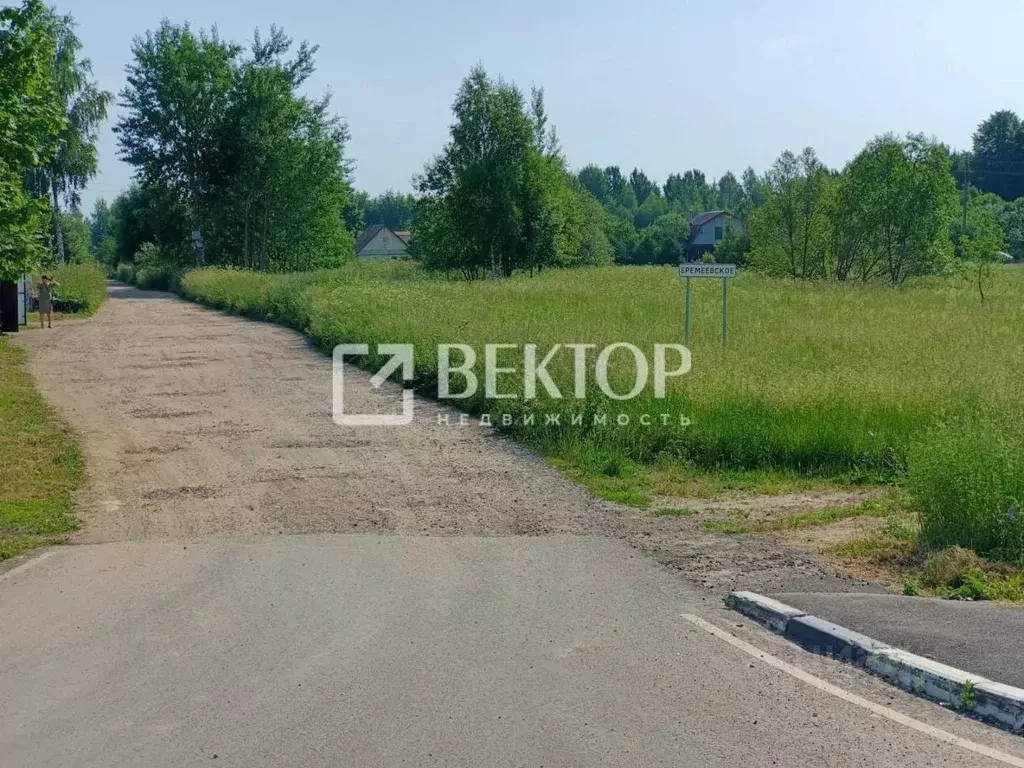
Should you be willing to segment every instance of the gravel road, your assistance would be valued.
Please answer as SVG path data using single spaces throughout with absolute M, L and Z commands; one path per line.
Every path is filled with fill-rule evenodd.
M 279 326 L 226 316 L 163 294 L 113 286 L 110 300 L 92 320 L 66 323 L 52 333 L 23 334 L 31 354 L 31 368 L 49 401 L 55 403 L 83 438 L 90 478 L 81 506 L 85 527 L 76 540 L 81 543 L 187 536 L 330 532 L 389 532 L 439 535 L 606 534 L 616 530 L 617 516 L 536 457 L 478 423 L 438 425 L 438 415 L 450 413 L 431 401 L 417 400 L 415 423 L 405 427 L 340 427 L 332 421 L 332 363 L 311 349 L 301 335 Z M 348 368 L 346 407 L 371 412 L 385 410 L 395 398 L 373 392 L 367 373 Z

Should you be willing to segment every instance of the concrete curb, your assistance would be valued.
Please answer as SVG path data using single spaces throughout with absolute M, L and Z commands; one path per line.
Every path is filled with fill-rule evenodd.
M 725 604 L 812 652 L 827 655 L 856 664 L 907 691 L 1017 732 L 1024 730 L 1024 689 L 1006 685 L 951 667 L 888 645 L 833 623 L 823 620 L 775 600 L 752 592 L 732 592 L 725 600 Z

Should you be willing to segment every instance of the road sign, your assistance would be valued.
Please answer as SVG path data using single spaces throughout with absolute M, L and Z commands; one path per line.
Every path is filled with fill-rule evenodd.
M 737 268 L 735 264 L 693 263 L 685 263 L 679 265 L 679 271 L 680 277 L 687 278 L 721 278 L 723 279 L 735 277 L 737 273 Z
M 726 344 L 728 329 L 728 279 L 735 277 L 737 273 L 737 268 L 734 264 L 696 263 L 684 263 L 679 265 L 679 275 L 686 280 L 685 318 L 684 317 L 686 345 L 690 347 L 691 337 L 691 279 L 696 278 L 716 278 L 722 280 L 722 340 L 723 348 Z
M 192 230 L 192 239 L 197 257 L 197 266 L 203 266 L 205 262 L 205 252 L 203 239 L 201 230 Z

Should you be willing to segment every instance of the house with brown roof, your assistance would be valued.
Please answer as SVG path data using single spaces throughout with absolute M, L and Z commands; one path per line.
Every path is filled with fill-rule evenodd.
M 699 259 L 702 255 L 713 250 L 731 228 L 743 232 L 743 223 L 727 211 L 710 211 L 699 214 L 691 219 L 690 223 L 691 229 L 690 237 L 686 246 L 686 260 L 693 261 Z
M 397 259 L 408 256 L 408 246 L 411 235 L 408 231 L 395 231 L 383 225 L 374 225 L 364 230 L 356 240 L 355 247 L 357 258 L 363 260 Z

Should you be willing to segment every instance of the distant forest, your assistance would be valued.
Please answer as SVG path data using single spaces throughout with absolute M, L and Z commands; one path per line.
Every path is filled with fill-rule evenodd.
M 981 268 L 1009 257 L 1024 259 L 1024 126 L 1015 112 L 998 111 L 979 124 L 970 151 L 956 151 L 924 134 L 875 136 L 842 170 L 825 167 L 812 148 L 782 152 L 770 168 L 708 179 L 700 169 L 684 170 L 657 181 L 638 168 L 593 164 L 570 170 L 547 109 L 542 87 L 525 91 L 477 66 L 455 91 L 449 140 L 412 180 L 413 191 L 370 195 L 353 189 L 348 126 L 335 112 L 328 96 L 310 96 L 304 88 L 316 70 L 317 45 L 295 42 L 276 26 L 241 45 L 187 24 L 166 22 L 134 39 L 114 131 L 120 156 L 134 171 L 134 184 L 111 202 L 100 200 L 88 217 L 80 209 L 80 194 L 97 171 L 97 140 L 113 95 L 98 89 L 71 15 L 63 17 L 36 0 L 0 10 L 0 121 L 7 137 L 0 150 L 0 272 L 9 276 L 52 262 L 98 260 L 112 270 L 122 263 L 169 275 L 206 263 L 277 272 L 332 268 L 354 258 L 355 238 L 374 223 L 412 232 L 410 254 L 428 268 L 473 278 L 552 268 L 613 264 L 672 264 L 683 260 L 695 213 L 728 210 L 737 222 L 709 257 L 799 279 L 884 280 L 897 284 L 919 274 L 950 274 L 969 264 Z

